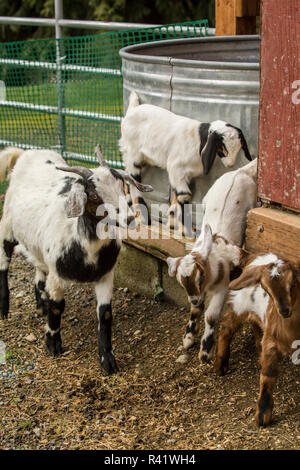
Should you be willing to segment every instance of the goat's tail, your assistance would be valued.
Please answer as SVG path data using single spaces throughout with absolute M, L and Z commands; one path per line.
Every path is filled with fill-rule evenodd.
M 0 181 L 4 180 L 7 172 L 10 173 L 14 166 L 15 166 L 16 162 L 20 156 L 24 151 L 23 149 L 15 147 L 6 147 L 5 149 L 0 152 Z
M 132 91 L 129 98 L 129 103 L 126 114 L 131 110 L 136 107 L 139 106 L 139 98 L 136 92 L 134 91 Z

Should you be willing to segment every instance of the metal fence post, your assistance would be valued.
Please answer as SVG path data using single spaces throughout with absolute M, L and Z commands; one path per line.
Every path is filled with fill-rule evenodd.
M 63 157 L 65 146 L 65 117 L 63 113 L 63 110 L 65 106 L 64 87 L 64 80 L 62 67 L 64 59 L 65 59 L 62 39 L 62 29 L 58 21 L 63 18 L 63 0 L 55 0 L 55 25 L 56 47 L 56 57 L 57 71 L 56 78 L 58 94 L 58 116 L 59 138 L 59 143 L 60 151 Z

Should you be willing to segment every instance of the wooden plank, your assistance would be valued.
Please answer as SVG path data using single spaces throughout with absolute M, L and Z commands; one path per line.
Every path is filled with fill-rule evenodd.
M 174 232 L 166 230 L 160 223 L 157 228 L 154 226 L 150 227 L 142 226 L 139 238 L 136 237 L 128 231 L 128 237 L 125 238 L 124 231 L 123 232 L 123 239 L 124 243 L 128 244 L 149 254 L 161 260 L 165 260 L 168 256 L 174 257 L 183 256 L 190 251 L 195 240 L 193 240 L 182 238 L 174 237 Z
M 255 34 L 256 32 L 256 17 L 254 16 L 249 16 L 241 18 L 236 18 L 236 34 L 239 35 L 246 35 Z
M 289 213 L 278 209 L 264 208 L 256 208 L 248 212 L 247 220 L 246 239 L 245 246 L 246 250 L 252 253 L 256 253 L 273 252 L 283 258 L 289 260 L 300 262 L 300 216 Z
M 260 5 L 260 1 L 258 0 L 236 0 L 236 12 L 235 10 L 236 17 L 259 16 L 260 12 L 259 13 Z
M 258 0 L 216 0 L 215 6 L 216 16 L 216 35 L 219 36 L 225 35 L 250 34 L 256 34 L 256 14 L 259 2 Z
M 216 0 L 215 4 L 216 22 L 216 36 L 231 35 L 236 35 L 236 29 L 235 6 L 235 0 Z
M 300 81 L 300 0 L 262 0 L 261 49 L 261 81 L 260 104 L 259 139 L 258 193 L 261 198 L 282 204 L 300 210 L 300 204 Z

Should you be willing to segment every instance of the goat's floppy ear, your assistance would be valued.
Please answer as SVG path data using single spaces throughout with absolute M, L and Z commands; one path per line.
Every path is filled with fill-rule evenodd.
M 239 137 L 241 145 L 241 147 L 244 153 L 246 158 L 250 161 L 252 161 L 252 158 L 249 151 L 248 147 L 247 142 L 243 133 L 241 129 L 228 123 L 226 125 L 229 127 L 231 127 L 237 130 Z
M 175 258 L 169 257 L 166 260 L 166 261 L 168 265 L 168 273 L 170 277 L 174 277 L 176 274 L 178 263 L 179 257 Z
M 292 270 L 296 277 L 299 283 L 300 281 L 300 263 L 296 262 L 291 262 L 293 263 L 290 263 Z
M 207 175 L 209 172 L 214 162 L 217 152 L 220 148 L 220 144 L 222 144 L 222 137 L 219 133 L 215 132 L 211 132 L 208 136 L 207 142 L 201 153 L 204 174 Z
M 200 156 L 202 152 L 202 151 L 205 146 L 207 142 L 208 137 L 208 133 L 210 125 L 210 123 L 201 123 L 199 127 L 200 145 Z
M 65 204 L 65 208 L 68 218 L 77 217 L 81 216 L 84 213 L 87 200 L 87 196 L 84 189 L 83 185 L 79 183 L 74 183 L 72 186 Z
M 199 251 L 199 252 L 204 260 L 206 260 L 208 257 L 210 253 L 212 246 L 213 241 L 212 230 L 209 224 L 206 224 L 204 228 L 204 234 L 201 245 Z
M 247 266 L 243 271 L 241 275 L 236 279 L 229 283 L 229 289 L 232 290 L 239 290 L 248 287 L 253 286 L 259 282 L 261 278 L 263 266 Z

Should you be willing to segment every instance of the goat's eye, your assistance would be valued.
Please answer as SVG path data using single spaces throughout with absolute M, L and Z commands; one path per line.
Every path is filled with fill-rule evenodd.
M 92 200 L 97 200 L 98 198 L 99 197 L 95 194 L 91 196 Z

